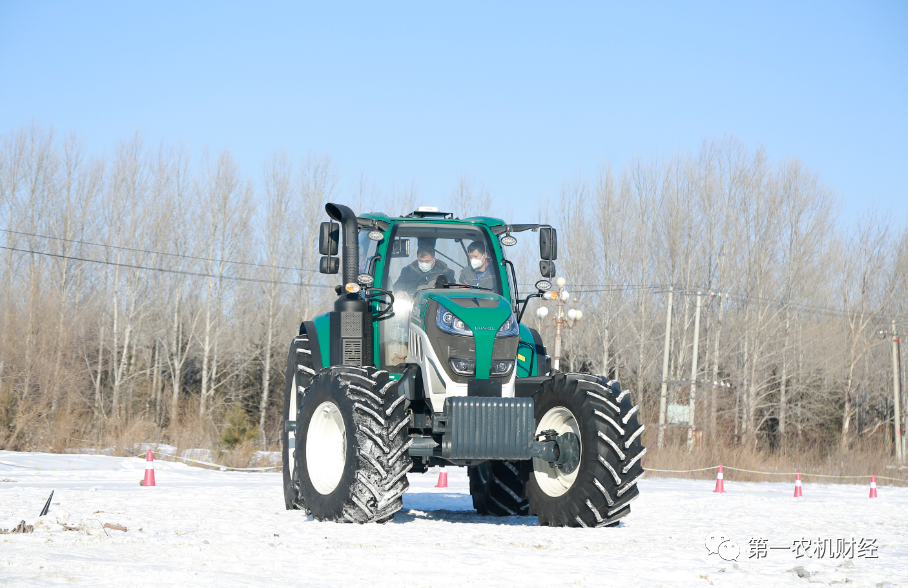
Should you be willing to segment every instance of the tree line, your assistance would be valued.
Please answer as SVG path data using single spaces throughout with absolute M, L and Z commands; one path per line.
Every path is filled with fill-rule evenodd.
M 858 443 L 891 444 L 893 402 L 890 342 L 877 336 L 892 321 L 907 321 L 908 231 L 905 221 L 870 212 L 860 219 L 840 219 L 836 195 L 796 158 L 773 163 L 765 152 L 731 137 L 705 141 L 697 151 L 664 159 L 639 157 L 617 171 L 605 163 L 593 175 L 577 174 L 541 204 L 534 218 L 512 218 L 489 190 L 463 175 L 446 194 L 422 200 L 416 185 L 381 190 L 362 175 L 342 194 L 339 172 L 328 156 L 311 154 L 297 159 L 278 151 L 254 174 L 240 169 L 229 151 L 192 153 L 176 145 L 148 146 L 138 135 L 119 142 L 109 156 L 90 155 L 78 138 L 32 124 L 0 136 L 0 436 L 0 448 L 49 449 L 114 443 L 122 439 L 215 445 L 228 413 L 241 406 L 261 434 L 256 444 L 272 448 L 278 440 L 287 347 L 301 320 L 328 309 L 337 277 L 318 274 L 317 236 L 326 201 L 343 201 L 356 210 L 405 214 L 420 204 L 436 204 L 460 216 L 501 215 L 510 222 L 546 221 L 559 228 L 559 272 L 584 318 L 563 336 L 567 368 L 607 374 L 635 393 L 652 446 L 659 410 L 668 290 L 674 290 L 668 404 L 678 407 L 689 402 L 696 293 L 702 292 L 695 419 L 703 443 L 733 443 L 768 449 L 818 441 L 846 448 Z M 539 277 L 534 239 L 524 237 L 510 253 L 524 291 Z M 552 321 L 536 318 L 531 307 L 526 318 L 553 347 Z
M 558 198 L 548 201 L 546 212 L 551 223 L 562 228 L 563 272 L 585 317 L 566 337 L 571 369 L 605 372 L 634 391 L 646 423 L 658 423 L 668 292 L 675 290 L 669 344 L 668 403 L 689 405 L 691 380 L 696 384 L 696 428 L 705 443 L 738 443 L 754 448 L 776 449 L 808 443 L 847 450 L 856 443 L 893 448 L 893 378 L 890 333 L 908 330 L 908 223 L 870 209 L 859 218 L 841 218 L 837 195 L 795 157 L 773 163 L 762 148 L 749 148 L 735 137 L 706 140 L 695 153 L 680 153 L 668 159 L 637 158 L 618 172 L 605 164 L 594 174 L 565 181 Z M 696 377 L 691 374 L 697 292 L 702 304 Z

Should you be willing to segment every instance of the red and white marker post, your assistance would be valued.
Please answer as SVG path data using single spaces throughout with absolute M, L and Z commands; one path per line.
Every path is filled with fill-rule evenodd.
M 875 480 L 875 475 L 871 475 L 870 490 L 869 498 L 877 498 L 877 488 Z
M 802 492 L 802 487 L 801 476 L 799 472 L 797 472 L 796 475 L 794 494 L 794 498 L 803 497 Z
M 154 466 L 153 453 L 151 449 L 148 449 L 146 457 L 146 464 L 145 475 L 143 483 L 143 487 L 155 487 Z
M 723 465 L 719 463 L 715 489 L 713 493 L 725 493 L 724 482 Z

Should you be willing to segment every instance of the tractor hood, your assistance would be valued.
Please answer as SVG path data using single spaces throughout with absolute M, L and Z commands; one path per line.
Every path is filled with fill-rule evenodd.
M 494 348 L 500 329 L 508 319 L 513 317 L 511 305 L 504 297 L 491 292 L 476 290 L 442 288 L 418 291 L 411 313 L 411 322 L 425 331 L 428 323 L 435 325 L 437 320 L 437 307 L 441 306 L 463 322 L 471 334 L 449 334 L 453 338 L 472 337 L 475 344 L 476 377 L 482 379 L 489 377 Z M 516 335 L 511 335 L 515 340 L 513 347 L 516 356 Z

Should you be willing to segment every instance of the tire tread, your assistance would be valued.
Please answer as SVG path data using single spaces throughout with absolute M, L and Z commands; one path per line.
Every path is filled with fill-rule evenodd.
M 637 482 L 643 473 L 641 458 L 645 453 L 640 437 L 643 427 L 638 423 L 639 407 L 632 405 L 629 391 L 621 391 L 620 383 L 600 376 L 567 373 L 556 375 L 542 386 L 535 396 L 537 400 L 537 419 L 552 407 L 561 405 L 571 410 L 581 428 L 582 458 L 578 475 L 572 487 L 562 496 L 554 497 L 546 495 L 535 481 L 535 475 L 531 474 L 527 489 L 531 512 L 539 516 L 539 525 L 582 527 L 616 526 L 619 520 L 630 513 L 629 503 L 639 495 Z

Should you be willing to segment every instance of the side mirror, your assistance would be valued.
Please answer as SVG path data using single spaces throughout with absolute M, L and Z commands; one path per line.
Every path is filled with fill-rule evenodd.
M 327 256 L 334 256 L 338 254 L 339 234 L 339 224 L 332 222 L 322 222 L 320 226 L 319 237 L 319 254 Z M 324 273 L 337 273 L 335 272 L 321 272 Z
M 326 256 L 320 258 L 320 266 L 319 271 L 323 274 L 337 274 L 339 270 L 339 265 L 340 265 L 338 257 L 330 257 Z
M 557 232 L 554 228 L 548 227 L 543 227 L 539 229 L 540 241 L 540 258 L 543 260 L 557 260 Z M 548 278 L 552 276 L 544 276 Z
M 553 278 L 556 274 L 556 270 L 554 262 L 548 260 L 544 260 L 539 262 L 539 266 L 541 275 L 545 278 L 549 279 Z

